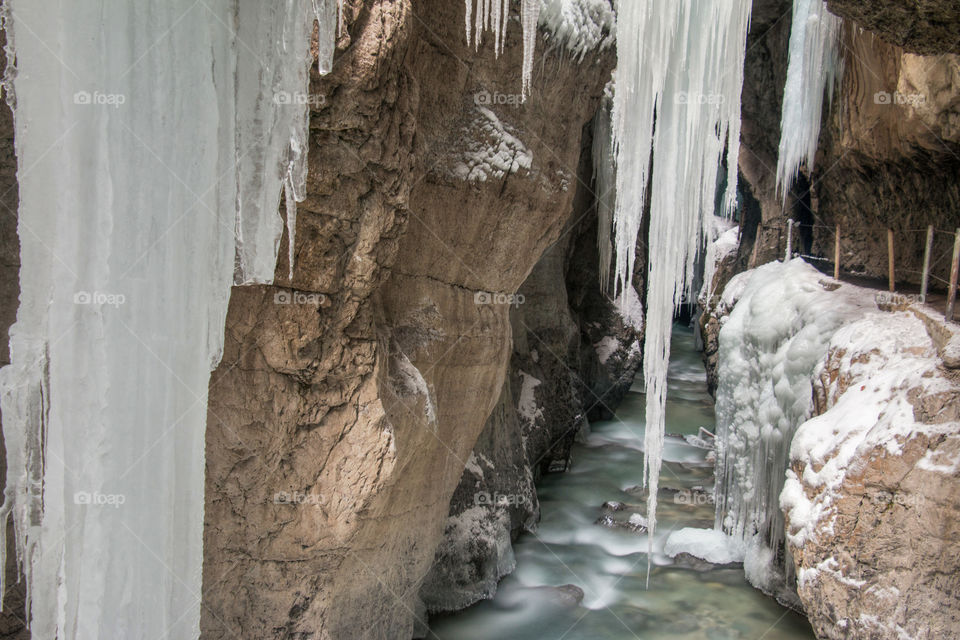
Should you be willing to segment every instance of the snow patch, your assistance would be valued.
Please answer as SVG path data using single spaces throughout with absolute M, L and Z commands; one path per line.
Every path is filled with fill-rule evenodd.
M 605 49 L 615 42 L 616 16 L 609 0 L 540 0 L 542 5 L 539 18 L 539 25 L 548 31 L 551 39 L 561 44 L 581 62 L 588 51 Z
M 635 289 L 631 286 L 625 288 L 618 297 L 616 301 L 616 308 L 624 323 L 639 332 L 643 332 L 645 319 L 643 305 Z
M 538 379 L 520 370 L 519 374 L 522 380 L 518 409 L 520 416 L 532 425 L 543 418 L 543 410 L 537 406 L 535 389 L 543 382 Z
M 685 528 L 672 532 L 665 542 L 664 553 L 671 558 L 682 553 L 686 553 L 714 564 L 726 564 L 743 562 L 746 550 L 744 541 L 714 529 Z
M 512 128 L 507 125 L 489 108 L 477 104 L 480 117 L 474 120 L 467 132 L 467 149 L 462 152 L 462 157 L 454 163 L 453 174 L 462 180 L 484 182 L 490 178 L 501 178 L 508 174 L 513 174 L 523 169 L 530 170 L 532 166 L 533 156 L 521 140 L 512 133 Z

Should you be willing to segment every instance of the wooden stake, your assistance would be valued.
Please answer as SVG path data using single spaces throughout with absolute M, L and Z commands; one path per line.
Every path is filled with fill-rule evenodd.
M 920 303 L 924 304 L 927 300 L 930 270 L 930 263 L 934 239 L 934 229 L 933 225 L 929 225 L 927 231 L 926 243 L 925 250 L 922 275 L 921 298 Z
M 948 294 L 948 298 L 946 314 L 946 318 L 949 322 L 953 320 L 954 310 L 957 294 L 958 276 L 960 276 L 960 227 L 956 231 L 950 278 L 950 286 Z
M 895 292 L 895 278 L 894 255 L 894 235 L 893 230 L 888 229 L 887 233 L 888 237 L 888 264 L 889 286 L 889 292 Z
M 787 262 L 791 259 L 792 255 L 792 236 L 794 220 L 790 219 L 788 221 L 787 240 L 785 258 L 785 262 Z
M 835 242 L 835 256 L 834 279 L 839 281 L 840 265 L 840 234 L 841 236 L 840 224 L 836 225 Z

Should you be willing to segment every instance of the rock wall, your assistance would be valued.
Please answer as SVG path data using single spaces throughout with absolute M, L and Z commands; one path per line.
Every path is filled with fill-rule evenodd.
M 577 193 L 568 224 L 560 240 L 544 254 L 520 289 L 517 304 L 511 310 L 513 349 L 508 373 L 497 407 L 488 419 L 452 499 L 444 537 L 420 594 L 429 613 L 462 609 L 480 599 L 493 597 L 499 579 L 515 567 L 510 543 L 522 532 L 534 530 L 540 513 L 535 484 L 544 473 L 565 471 L 570 461 L 570 450 L 576 436 L 589 428 L 588 418 L 609 416 L 630 386 L 641 362 L 642 326 L 624 319 L 615 303 L 601 293 L 598 283 L 597 219 L 591 173 L 589 127 L 584 134 Z
M 960 523 L 960 374 L 946 367 L 942 351 L 927 331 L 946 331 L 943 319 L 915 309 L 916 318 L 901 312 L 873 324 L 868 335 L 854 329 L 836 340 L 813 387 L 817 416 L 802 427 L 794 443 L 791 475 L 781 500 L 787 519 L 788 544 L 797 568 L 799 592 L 818 637 L 833 639 L 860 638 L 929 640 L 956 636 L 960 629 Z
M 489 415 L 497 408 L 508 372 L 512 330 L 507 297 L 517 292 L 543 253 L 560 238 L 575 195 L 582 129 L 595 112 L 612 58 L 587 59 L 580 65 L 555 51 L 536 70 L 531 101 L 519 107 L 520 32 L 511 24 L 504 53 L 496 60 L 490 41 L 475 52 L 464 43 L 463 5 L 440 0 L 353 0 L 347 3 L 347 30 L 340 38 L 333 74 L 312 80 L 311 92 L 324 97 L 311 115 L 309 194 L 298 215 L 294 279 L 287 281 L 285 259 L 277 266 L 277 286 L 236 288 L 231 298 L 224 359 L 211 378 L 208 422 L 203 637 L 348 638 L 409 638 L 423 613 L 417 595 L 445 529 L 450 501 Z

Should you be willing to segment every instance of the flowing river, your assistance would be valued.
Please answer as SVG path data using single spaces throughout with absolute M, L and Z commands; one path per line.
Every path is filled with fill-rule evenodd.
M 671 531 L 687 527 L 712 528 L 714 515 L 712 496 L 713 465 L 706 450 L 688 444 L 682 436 L 697 434 L 701 426 L 713 431 L 714 415 L 700 354 L 695 351 L 693 331 L 677 326 L 674 331 L 667 412 L 667 434 L 659 500 L 658 526 L 647 589 L 647 533 L 630 526 L 630 518 L 639 523 L 645 510 L 645 493 L 641 488 L 645 397 L 638 383 L 620 406 L 615 420 L 593 424 L 590 437 L 574 446 L 570 471 L 545 477 L 537 488 L 543 517 L 536 532 L 523 534 L 514 546 L 517 569 L 501 581 L 496 597 L 453 615 L 435 617 L 428 637 L 434 640 L 812 640 L 814 636 L 806 620 L 748 585 L 741 566 L 718 567 L 682 556 L 674 560 L 663 554 L 664 541 Z M 622 503 L 620 510 L 602 505 L 611 502 Z

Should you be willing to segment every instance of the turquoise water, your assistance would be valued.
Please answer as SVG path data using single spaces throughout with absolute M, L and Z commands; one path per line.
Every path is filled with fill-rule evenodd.
M 624 526 L 607 527 L 595 523 L 604 513 L 625 526 L 631 514 L 644 512 L 645 492 L 636 486 L 642 483 L 642 448 L 644 429 L 644 393 L 636 385 L 619 409 L 615 420 L 595 424 L 586 442 L 575 445 L 570 472 L 546 477 L 537 489 L 543 515 L 537 532 L 523 535 L 515 544 L 516 571 L 502 580 L 497 596 L 456 614 L 432 619 L 430 639 L 437 640 L 595 640 L 618 639 L 667 640 L 809 640 L 815 637 L 805 619 L 752 588 L 744 579 L 741 567 L 715 567 L 694 561 L 673 561 L 662 553 L 664 540 L 671 531 L 685 527 L 712 527 L 714 506 L 708 495 L 713 483 L 713 466 L 705 451 L 686 444 L 682 434 L 696 434 L 701 426 L 713 431 L 713 403 L 706 391 L 705 373 L 690 330 L 677 328 L 673 340 L 667 422 L 667 438 L 659 499 L 658 526 L 647 589 L 647 535 Z M 601 508 L 607 500 L 625 503 L 621 512 Z M 583 591 L 583 602 L 578 602 L 567 585 L 574 585 Z

